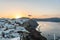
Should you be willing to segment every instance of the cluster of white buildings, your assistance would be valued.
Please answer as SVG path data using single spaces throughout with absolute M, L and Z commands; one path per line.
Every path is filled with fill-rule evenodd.
M 12 19 L 4 18 L 0 18 L 0 40 L 20 40 L 20 34 L 16 32 L 18 31 L 27 32 L 29 32 L 23 27 L 25 26 L 22 26 L 24 22 L 26 22 L 30 19 L 22 19 L 24 18 L 16 19 Z

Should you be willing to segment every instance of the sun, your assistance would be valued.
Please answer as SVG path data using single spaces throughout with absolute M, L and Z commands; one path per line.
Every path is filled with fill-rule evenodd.
M 15 17 L 17 19 L 22 17 L 18 15 Z

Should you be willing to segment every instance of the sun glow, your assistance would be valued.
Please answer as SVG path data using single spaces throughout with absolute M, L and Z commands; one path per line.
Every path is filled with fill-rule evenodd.
M 22 17 L 18 15 L 16 16 L 14 17 L 16 18 L 20 18 Z

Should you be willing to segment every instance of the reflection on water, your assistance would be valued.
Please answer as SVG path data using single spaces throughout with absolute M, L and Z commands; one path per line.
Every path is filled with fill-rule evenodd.
M 44 36 L 49 40 L 53 39 L 54 36 L 52 35 L 55 34 L 57 40 L 58 37 L 60 37 L 60 23 L 50 22 L 38 22 L 40 26 L 40 31 L 41 31 L 43 36 Z

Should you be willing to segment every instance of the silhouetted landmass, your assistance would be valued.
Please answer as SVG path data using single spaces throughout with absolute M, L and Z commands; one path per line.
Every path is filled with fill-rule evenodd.
M 41 21 L 52 22 L 60 22 L 60 18 L 43 18 L 45 19 L 38 18 L 40 19 L 36 18 L 38 19 L 33 19 L 37 21 Z

